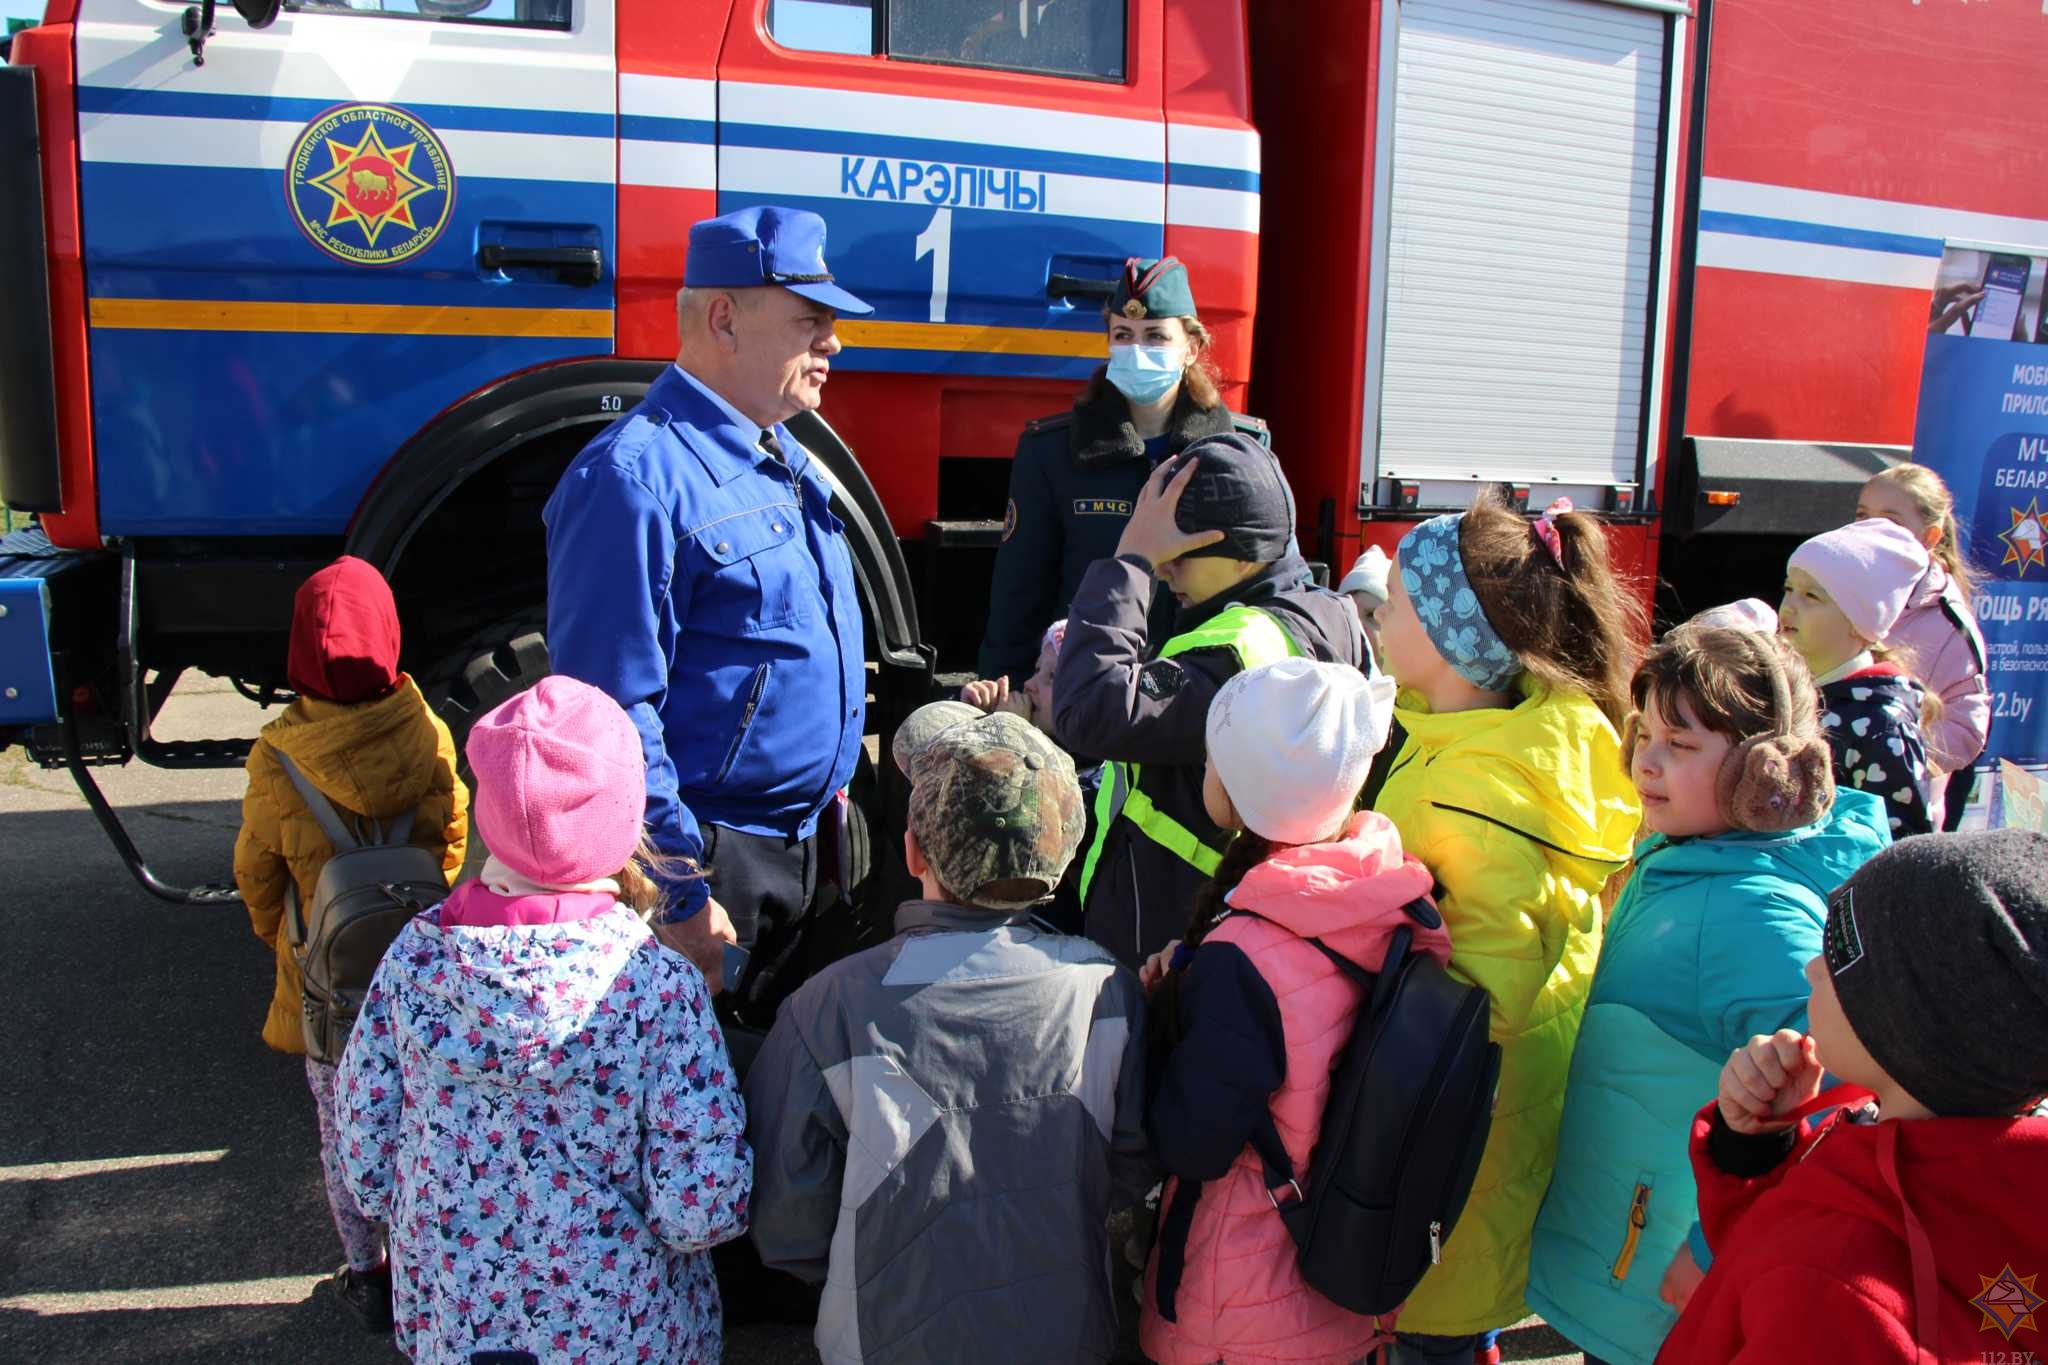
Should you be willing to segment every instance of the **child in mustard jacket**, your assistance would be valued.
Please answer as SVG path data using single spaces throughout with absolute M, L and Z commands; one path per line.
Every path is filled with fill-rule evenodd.
M 288 880 L 307 903 L 333 848 L 278 760 L 282 753 L 338 810 L 380 821 L 413 812 L 412 842 L 441 853 L 445 872 L 452 880 L 463 863 L 467 840 L 467 791 L 457 775 L 452 739 L 410 678 L 397 670 L 401 631 L 391 590 L 376 568 L 346 555 L 309 577 L 296 593 L 286 675 L 298 698 L 262 731 L 246 762 L 249 781 L 235 853 L 235 877 L 256 933 L 275 952 L 275 987 L 262 1037 L 271 1047 L 289 1054 L 304 1053 L 297 960 L 282 927 Z M 365 1219 L 341 1184 L 334 1146 L 334 1067 L 307 1059 L 304 1068 L 316 1102 L 329 1206 L 347 1259 L 336 1279 L 337 1291 L 373 1331 L 391 1330 L 390 1283 L 382 1229 Z

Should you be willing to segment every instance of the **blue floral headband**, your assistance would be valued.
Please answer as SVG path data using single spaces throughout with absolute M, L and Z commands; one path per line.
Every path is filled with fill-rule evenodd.
M 1398 544 L 1400 579 L 1433 645 L 1460 675 L 1479 689 L 1504 692 L 1525 669 L 1487 619 L 1465 571 L 1459 546 L 1460 514 L 1448 514 L 1420 523 Z

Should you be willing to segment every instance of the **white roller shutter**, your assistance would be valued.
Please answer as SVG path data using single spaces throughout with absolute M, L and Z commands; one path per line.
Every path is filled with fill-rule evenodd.
M 1401 0 L 1377 473 L 1406 480 L 1512 479 L 1600 485 L 1637 480 L 1653 280 L 1666 15 L 1587 0 Z

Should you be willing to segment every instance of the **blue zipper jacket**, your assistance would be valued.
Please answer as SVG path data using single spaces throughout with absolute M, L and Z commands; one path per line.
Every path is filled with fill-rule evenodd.
M 1717 1092 L 1719 1072 L 1731 1052 L 1753 1036 L 1804 1025 L 1808 993 L 1803 968 L 1821 949 L 1827 895 L 1891 840 L 1881 798 L 1842 786 L 1828 815 L 1810 825 L 1780 834 L 1735 833 L 1676 841 L 1655 835 L 1638 848 L 1634 871 L 1610 919 L 1570 1069 L 1556 1165 L 1534 1231 L 1527 1302 L 1579 1349 L 1618 1365 L 1651 1363 L 1677 1317 L 1659 1296 L 1662 1278 L 1679 1245 L 1689 1242 L 1702 1269 L 1710 1262 L 1696 1219 L 1696 1192 L 1688 1151 L 1692 1117 Z
M 660 853 L 702 861 L 701 824 L 803 839 L 814 833 L 821 810 L 854 771 L 864 728 L 865 677 L 861 610 L 843 524 L 829 509 L 831 487 L 800 444 L 780 426 L 771 429 L 787 454 L 787 464 L 766 452 L 673 365 L 656 380 L 641 403 L 593 440 L 568 467 L 544 510 L 548 553 L 548 640 L 552 669 L 602 688 L 628 711 L 641 735 L 647 766 L 647 832 Z M 702 878 L 681 883 L 680 913 L 695 913 L 710 894 Z

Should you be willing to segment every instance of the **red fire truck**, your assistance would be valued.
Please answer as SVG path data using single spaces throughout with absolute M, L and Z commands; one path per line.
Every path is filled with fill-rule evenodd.
M 0 544 L 0 736 L 73 771 L 136 875 L 163 895 L 90 779 L 95 762 L 237 763 L 242 745 L 155 741 L 150 722 L 182 671 L 199 668 L 275 697 L 295 584 L 343 548 L 376 562 L 395 583 L 412 669 L 456 726 L 544 670 L 541 504 L 572 452 L 634 401 L 674 349 L 672 297 L 691 220 L 756 202 L 797 203 L 828 218 L 833 268 L 879 311 L 845 324 L 824 412 L 799 433 L 835 478 L 862 580 L 879 729 L 928 694 L 934 669 L 965 663 L 978 634 L 1010 450 L 1025 420 L 1062 408 L 1104 352 L 1100 302 L 1125 257 L 1175 254 L 1191 267 L 1230 403 L 1265 416 L 1298 492 L 1308 553 L 1333 565 L 1494 481 L 1539 504 L 1561 493 L 1612 514 L 1624 558 L 1685 606 L 1774 585 L 1787 540 L 1842 519 L 1858 483 L 1908 442 L 1929 288 L 1944 238 L 2048 238 L 2048 156 L 2028 120 L 2048 19 L 2019 0 L 1260 0 L 287 0 L 54 0 L 0 68 L 0 497 L 38 524 Z

